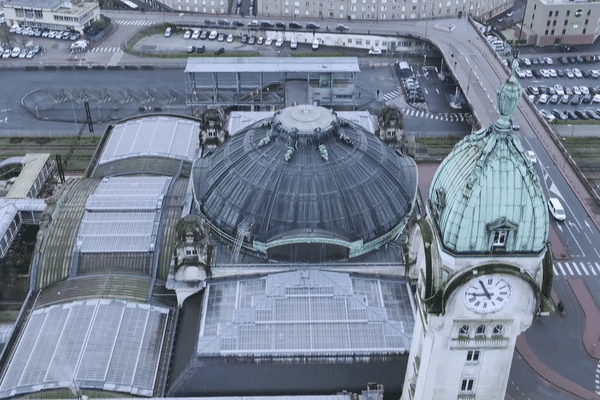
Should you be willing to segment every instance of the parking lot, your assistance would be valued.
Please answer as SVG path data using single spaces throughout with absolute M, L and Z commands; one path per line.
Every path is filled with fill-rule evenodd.
M 531 101 L 535 104 L 542 115 L 549 121 L 560 120 L 600 120 L 600 56 L 589 55 L 583 56 L 565 55 L 557 57 L 522 58 L 518 60 L 520 66 L 517 72 L 520 81 Z

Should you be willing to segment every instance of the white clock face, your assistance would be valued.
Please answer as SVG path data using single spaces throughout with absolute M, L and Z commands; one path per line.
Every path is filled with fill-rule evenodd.
M 469 285 L 466 289 L 464 295 L 464 301 L 466 306 L 471 310 L 480 313 L 488 313 L 497 311 L 502 309 L 510 302 L 512 291 L 510 284 L 502 278 L 491 275 L 485 275 L 471 280 Z

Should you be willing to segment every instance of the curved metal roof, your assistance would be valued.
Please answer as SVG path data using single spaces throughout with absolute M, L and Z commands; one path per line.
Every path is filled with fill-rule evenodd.
M 203 213 L 220 229 L 235 237 L 237 226 L 243 221 L 252 225 L 251 234 L 254 239 L 264 243 L 279 240 L 309 241 L 318 242 L 323 238 L 366 242 L 376 239 L 399 225 L 411 210 L 416 197 L 417 171 L 414 161 L 394 151 L 373 135 L 359 127 L 339 118 L 329 110 L 312 106 L 298 106 L 283 110 L 270 119 L 266 119 L 248 127 L 224 143 L 211 156 L 197 160 L 194 166 L 195 195 Z
M 519 141 L 508 124 L 508 120 L 515 109 L 521 94 L 521 88 L 514 76 L 514 65 L 513 74 L 498 92 L 498 104 L 500 119 L 491 126 L 468 136 L 458 143 L 437 171 L 430 187 L 429 203 L 433 219 L 436 223 L 443 246 L 454 253 L 489 253 L 492 248 L 496 232 L 501 231 L 508 233 L 503 248 L 509 253 L 537 253 L 545 249 L 548 233 L 548 213 L 539 177 Z

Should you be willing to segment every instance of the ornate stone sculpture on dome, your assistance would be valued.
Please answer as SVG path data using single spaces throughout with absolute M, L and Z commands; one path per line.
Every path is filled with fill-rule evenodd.
M 518 66 L 518 62 L 513 59 L 511 74 L 505 84 L 500 87 L 497 92 L 497 106 L 500 117 L 496 124 L 497 127 L 503 129 L 509 129 L 510 125 L 509 120 L 516 109 L 522 92 L 522 88 L 516 77 L 516 69 Z

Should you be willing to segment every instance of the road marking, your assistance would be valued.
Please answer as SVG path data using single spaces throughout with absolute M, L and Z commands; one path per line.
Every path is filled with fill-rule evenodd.
M 563 268 L 561 263 L 558 263 L 558 266 L 561 271 L 562 274 L 565 275 L 566 275 L 566 274 Z
M 597 275 L 597 274 L 592 264 L 590 263 L 588 263 L 588 266 L 593 275 Z
M 554 275 L 556 275 L 554 276 L 558 275 L 558 272 L 555 266 L 553 266 Z
M 600 270 L 600 265 L 596 262 L 594 263 L 596 267 L 598 270 L 599 272 Z
M 565 266 L 569 272 L 570 275 L 573 275 L 573 273 L 568 263 L 565 263 Z
M 586 275 L 589 275 L 589 273 L 585 267 L 584 263 L 580 263 L 582 269 Z
M 573 261 L 573 266 L 575 270 L 576 270 L 578 275 L 581 275 L 581 273 L 578 268 L 576 263 L 574 262 Z

